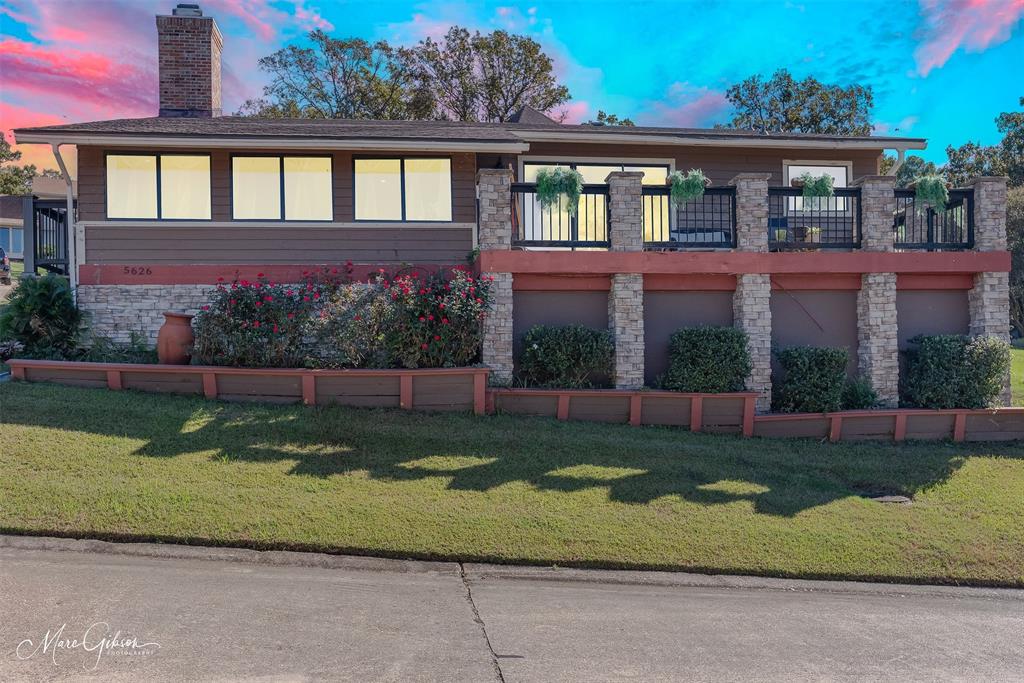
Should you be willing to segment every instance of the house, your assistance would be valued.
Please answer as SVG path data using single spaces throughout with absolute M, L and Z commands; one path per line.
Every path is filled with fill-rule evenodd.
M 24 197 L 19 195 L 0 195 L 0 245 L 12 259 L 23 259 L 24 236 L 23 227 Z M 32 195 L 44 201 L 57 201 L 66 197 L 66 186 L 64 180 L 49 176 L 37 176 L 31 180 Z
M 748 333 L 755 366 L 747 387 L 762 393 L 762 410 L 771 391 L 771 345 L 838 345 L 851 349 L 850 372 L 867 376 L 886 404 L 897 401 L 897 353 L 914 334 L 939 332 L 1008 335 L 1005 180 L 980 177 L 971 187 L 954 190 L 944 211 L 916 205 L 913 193 L 894 189 L 894 177 L 878 175 L 883 151 L 924 150 L 927 141 L 917 138 L 755 134 L 744 131 L 556 124 L 532 110 L 504 125 L 432 121 L 262 120 L 221 115 L 220 34 L 215 21 L 192 6 L 179 6 L 168 16 L 158 16 L 160 115 L 152 118 L 116 120 L 15 130 L 18 144 L 77 145 L 79 212 L 72 231 L 72 274 L 81 304 L 99 332 L 122 337 L 139 328 L 154 338 L 164 310 L 197 310 L 216 280 L 257 275 L 286 282 L 317 266 L 354 262 L 361 273 L 410 265 L 425 269 L 461 264 L 477 249 L 479 269 L 495 277 L 496 307 L 486 323 L 484 358 L 500 382 L 512 378 L 516 342 L 533 323 L 578 323 L 613 329 L 617 346 L 615 383 L 623 388 L 651 384 L 666 367 L 668 336 L 680 326 L 699 324 L 737 325 Z M 539 168 L 555 165 L 577 168 L 587 183 L 575 216 L 563 206 L 541 208 L 532 182 Z M 670 171 L 702 168 L 713 184 L 701 198 L 676 207 L 664 182 Z M 829 199 L 804 199 L 790 182 L 805 172 L 832 175 L 837 192 Z

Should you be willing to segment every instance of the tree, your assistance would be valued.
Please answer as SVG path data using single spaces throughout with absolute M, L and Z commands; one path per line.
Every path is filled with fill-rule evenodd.
M 432 93 L 438 116 L 445 119 L 476 122 L 505 122 L 526 105 L 546 114 L 569 100 L 569 90 L 555 80 L 552 61 L 533 39 L 499 30 L 486 35 L 453 26 L 438 43 L 429 38 L 402 52 L 421 89 Z
M 961 186 L 978 176 L 1004 175 L 1009 177 L 1009 187 L 1019 187 L 1024 185 L 1024 112 L 1003 112 L 996 119 L 997 130 L 1005 136 L 997 145 L 987 146 L 971 141 L 958 147 L 948 146 L 946 150 L 948 162 L 942 169 L 948 180 L 955 185 Z M 1019 101 L 1024 108 L 1024 96 Z
M 1007 228 L 1008 248 L 1011 253 L 1010 291 L 1011 309 L 1011 323 L 1018 333 L 1024 335 L 1024 186 L 1011 188 L 1007 194 Z
M 924 175 L 938 174 L 938 168 L 933 162 L 927 161 L 918 156 L 906 156 L 903 164 L 896 173 L 896 187 L 903 188 L 907 187 L 910 183 Z M 881 166 L 881 173 L 888 174 L 896 163 L 896 157 L 890 156 L 883 156 Z
M 1017 187 L 1024 185 L 1024 95 L 1018 99 L 1022 111 L 1001 113 L 996 120 L 997 130 L 1005 136 L 999 145 L 1003 172 L 1008 176 L 1010 186 Z
M 36 167 L 32 165 L 21 166 L 10 163 L 20 161 L 22 153 L 13 149 L 7 140 L 0 136 L 0 195 L 17 195 L 30 194 L 32 190 L 31 180 L 36 176 Z
M 616 114 L 606 114 L 603 110 L 599 110 L 595 119 L 586 122 L 590 125 L 621 126 L 630 127 L 635 125 L 631 119 L 624 117 L 620 119 Z
M 870 117 L 873 104 L 873 94 L 870 86 L 852 85 L 848 87 L 823 83 L 810 76 L 798 82 L 785 68 L 777 71 L 766 81 L 758 74 L 726 89 L 726 97 L 736 110 L 726 127 L 748 129 L 763 134 L 792 133 L 811 133 L 837 135 L 871 135 Z
M 271 75 L 271 82 L 264 87 L 264 98 L 246 101 L 239 113 L 245 115 L 279 118 L 297 118 L 403 119 L 430 118 L 433 104 L 419 90 L 403 54 L 383 41 L 373 43 L 357 38 L 335 39 L 318 29 L 307 34 L 311 47 L 291 45 L 259 60 L 260 69 Z

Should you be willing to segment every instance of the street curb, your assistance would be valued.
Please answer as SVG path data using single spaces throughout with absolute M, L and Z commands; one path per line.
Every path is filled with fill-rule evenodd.
M 391 559 L 385 558 L 288 551 L 261 551 L 239 548 L 215 547 L 152 543 L 125 543 L 86 539 L 8 535 L 0 534 L 0 550 L 6 549 L 67 552 L 177 560 L 201 560 L 243 563 L 272 567 L 297 567 L 353 570 L 398 573 L 427 573 L 460 575 L 459 563 Z
M 297 567 L 415 574 L 432 573 L 463 577 L 471 583 L 501 580 L 574 583 L 583 587 L 620 586 L 711 588 L 886 596 L 941 596 L 955 598 L 982 598 L 1024 601 L 1024 589 L 834 581 L 726 575 L 709 575 L 679 572 L 566 568 L 408 560 L 360 556 L 288 551 L 260 551 L 247 549 L 151 543 L 125 543 L 86 539 L 10 535 L 0 534 L 0 549 L 61 552 L 177 560 L 200 560 L 242 563 L 270 567 Z

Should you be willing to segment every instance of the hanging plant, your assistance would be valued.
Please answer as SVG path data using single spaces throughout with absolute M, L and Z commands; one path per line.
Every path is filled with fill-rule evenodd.
M 671 185 L 671 197 L 674 203 L 680 206 L 688 202 L 703 196 L 706 187 L 710 185 L 710 181 L 700 169 L 691 169 L 685 175 L 680 171 L 676 171 L 670 174 L 668 178 Z
M 915 203 L 922 208 L 926 205 L 931 206 L 935 211 L 940 212 L 944 211 L 949 200 L 949 195 L 945 180 L 941 177 L 937 175 L 926 175 L 917 179 L 914 184 L 915 190 Z
M 833 177 L 827 174 L 823 174 L 819 176 L 814 176 L 809 173 L 805 173 L 792 183 L 797 187 L 802 187 L 802 193 L 803 197 L 834 197 Z
M 536 182 L 536 193 L 542 208 L 546 209 L 559 202 L 561 196 L 565 196 L 567 201 L 565 209 L 570 216 L 576 215 L 579 201 L 583 186 L 583 176 L 574 169 L 558 167 L 553 169 L 543 168 L 538 171 Z

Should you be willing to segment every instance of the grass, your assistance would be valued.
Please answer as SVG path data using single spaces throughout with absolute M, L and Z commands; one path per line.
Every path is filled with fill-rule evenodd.
M 11 260 L 10 264 L 11 268 L 11 275 L 12 281 L 19 279 L 22 275 L 24 271 L 24 265 L 23 261 L 19 261 Z
M 405 557 L 589 566 L 653 568 L 765 575 L 1024 586 L 1024 445 L 840 444 L 695 435 L 677 430 L 577 423 L 507 416 L 427 415 L 391 411 L 228 404 L 198 399 L 18 383 L 0 384 L 0 532 L 314 550 Z M 865 499 L 863 494 L 912 494 L 913 505 L 885 505 Z
M 1024 406 L 1024 348 L 1018 346 L 1016 341 L 1014 346 L 1011 350 L 1011 379 L 1012 401 L 1013 405 L 1018 406 Z

